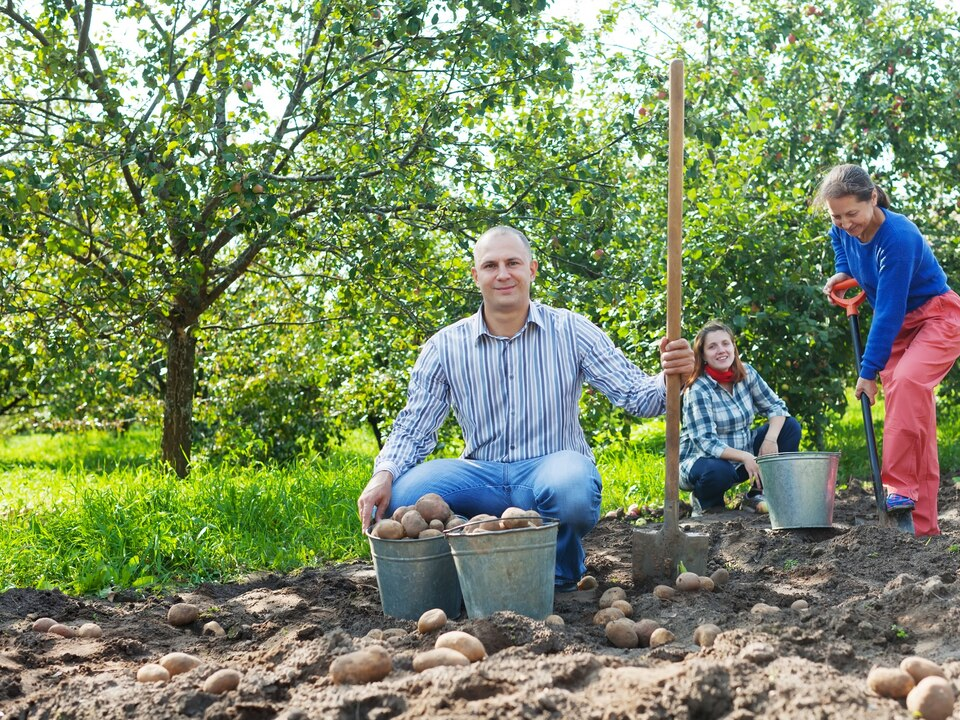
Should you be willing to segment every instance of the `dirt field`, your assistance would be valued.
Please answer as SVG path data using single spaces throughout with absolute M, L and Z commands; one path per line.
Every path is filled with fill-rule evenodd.
M 617 650 L 591 621 L 597 598 L 565 597 L 555 604 L 566 625 L 558 628 L 505 612 L 476 622 L 462 617 L 446 626 L 475 634 L 484 642 L 490 657 L 471 666 L 412 672 L 413 654 L 433 646 L 436 635 L 419 636 L 414 623 L 383 617 L 372 565 L 365 563 L 308 569 L 296 575 L 257 577 L 236 585 L 205 585 L 176 597 L 146 598 L 123 594 L 107 599 L 74 598 L 48 591 L 12 590 L 0 595 L 0 718 L 125 719 L 203 718 L 212 720 L 448 718 L 613 720 L 618 719 L 876 719 L 910 717 L 902 703 L 869 693 L 864 679 L 873 665 L 897 666 L 905 656 L 916 654 L 941 663 L 955 686 L 960 687 L 960 496 L 952 483 L 945 481 L 940 500 L 943 537 L 920 540 L 877 527 L 871 496 L 856 488 L 838 497 L 833 529 L 773 532 L 766 518 L 734 512 L 682 524 L 711 534 L 710 568 L 728 567 L 732 579 L 722 591 L 688 593 L 666 603 L 631 583 L 631 524 L 605 519 L 588 538 L 588 567 L 603 588 L 623 586 L 638 618 L 654 618 L 674 633 L 677 641 L 654 649 Z M 394 668 L 384 681 L 363 685 L 334 685 L 327 675 L 331 661 L 340 654 L 376 642 L 388 647 Z M 162 685 L 136 683 L 136 669 L 174 650 L 200 657 L 204 663 Z M 31 630 L 32 621 L 44 615 L 75 627 L 92 620 L 104 628 L 100 639 L 64 638 Z M 201 691 L 204 680 L 219 668 L 236 668 L 242 675 L 238 688 L 219 696 Z M 190 626 L 175 628 L 166 622 L 167 608 L 179 600 L 199 605 L 202 617 Z M 712 621 L 723 630 L 712 649 L 700 649 L 691 638 L 696 625 Z M 369 632 L 401 627 L 401 636 L 379 642 Z M 202 627 L 215 619 L 227 633 L 221 637 L 203 635 Z M 751 611 L 758 602 L 781 608 L 777 614 L 761 615 Z M 809 601 L 809 611 L 789 609 L 797 598 Z

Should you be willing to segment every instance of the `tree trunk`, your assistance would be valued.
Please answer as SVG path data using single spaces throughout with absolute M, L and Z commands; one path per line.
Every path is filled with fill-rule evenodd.
M 167 370 L 162 446 L 163 460 L 171 466 L 179 477 L 184 478 L 188 475 L 192 441 L 192 414 L 195 383 L 196 342 L 190 327 L 173 322 L 168 340 L 167 357 Z

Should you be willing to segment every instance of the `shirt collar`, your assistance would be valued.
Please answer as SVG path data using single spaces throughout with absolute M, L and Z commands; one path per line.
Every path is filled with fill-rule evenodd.
M 528 324 L 533 323 L 540 327 L 544 327 L 545 323 L 544 318 L 544 310 L 541 304 L 535 301 L 531 301 L 525 326 L 520 332 L 522 333 Z M 472 334 L 475 340 L 479 340 L 484 334 L 493 337 L 489 332 L 484 321 L 482 311 L 483 307 L 482 303 L 472 319 Z

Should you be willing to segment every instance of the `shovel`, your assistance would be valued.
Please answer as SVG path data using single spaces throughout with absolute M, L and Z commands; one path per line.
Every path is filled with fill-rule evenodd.
M 867 444 L 871 467 L 874 492 L 880 527 L 897 526 L 900 530 L 913 534 L 914 530 L 912 511 L 906 510 L 891 513 L 886 510 L 885 491 L 882 484 L 880 464 L 873 425 L 870 401 L 866 394 L 862 392 L 861 397 L 862 412 Z M 835 284 L 831 289 L 830 300 L 833 304 L 844 308 L 850 321 L 851 334 L 854 350 L 856 370 L 859 377 L 863 351 L 860 334 L 858 308 L 866 298 L 863 290 L 851 298 L 844 297 L 847 290 L 858 286 L 856 279 L 849 279 Z
M 666 375 L 666 390 L 665 489 L 663 523 L 659 530 L 640 528 L 634 531 L 632 542 L 633 577 L 635 586 L 653 580 L 666 580 L 672 584 L 679 573 L 681 562 L 686 571 L 705 574 L 709 545 L 709 536 L 705 534 L 685 534 L 679 530 L 679 450 L 681 394 L 682 379 L 677 375 Z M 681 224 L 682 210 L 684 81 L 682 60 L 676 59 L 670 65 L 668 188 L 667 301 L 667 339 L 673 340 L 681 338 Z

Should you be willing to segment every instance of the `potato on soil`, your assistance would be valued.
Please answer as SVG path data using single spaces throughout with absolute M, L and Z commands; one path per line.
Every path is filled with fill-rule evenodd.
M 612 645 L 618 648 L 637 648 L 640 644 L 633 621 L 624 618 L 608 622 L 605 627 L 605 635 Z
M 94 623 L 89 622 L 81 625 L 76 634 L 80 637 L 91 638 L 101 638 L 103 633 L 101 627 Z
M 670 631 L 664 628 L 658 628 L 651 633 L 649 642 L 649 646 L 653 648 L 673 642 L 675 639 L 675 635 Z
M 71 638 L 76 637 L 76 630 L 73 628 L 60 623 L 56 623 L 48 628 L 47 632 L 49 633 L 58 635 L 65 638 Z
M 435 648 L 447 648 L 455 650 L 468 658 L 472 662 L 476 662 L 486 657 L 487 653 L 481 641 L 475 637 L 463 631 L 450 631 L 439 636 L 435 644 Z
M 700 590 L 700 578 L 696 573 L 688 572 L 684 572 L 679 575 L 675 582 L 676 589 L 686 592 L 692 592 Z
M 31 627 L 32 630 L 36 632 L 47 632 L 49 628 L 57 624 L 57 621 L 48 617 L 42 617 L 34 621 Z
M 433 493 L 429 493 L 424 495 L 416 502 L 415 509 L 427 523 L 435 519 L 444 522 L 452 515 L 451 510 L 448 504 L 439 494 Z
M 225 637 L 226 633 L 222 626 L 216 621 L 210 621 L 203 625 L 202 634 L 203 636 Z
M 780 613 L 780 608 L 775 606 L 760 602 L 755 604 L 751 609 L 751 613 L 765 616 L 776 615 Z
M 220 669 L 215 672 L 204 681 L 202 688 L 205 693 L 215 694 L 219 695 L 237 688 L 241 678 L 241 674 L 237 671 L 233 669 Z
M 418 653 L 414 657 L 412 663 L 414 671 L 419 672 L 435 667 L 442 666 L 465 666 L 470 664 L 470 660 L 463 654 L 451 648 L 442 647 Z
M 662 625 L 657 621 L 647 618 L 634 622 L 635 632 L 636 632 L 640 643 L 640 647 L 649 647 L 652 633 Z
M 345 654 L 336 658 L 330 665 L 330 677 L 335 684 L 362 684 L 379 681 L 386 677 L 392 670 L 392 661 L 388 652 L 382 647 L 374 645 L 364 649 Z
M 664 585 L 658 585 L 653 589 L 653 593 L 659 600 L 672 600 L 675 598 L 676 592 L 674 588 Z
M 444 611 L 438 608 L 434 608 L 426 611 L 418 618 L 417 629 L 421 634 L 425 634 L 441 628 L 446 624 L 448 619 Z
M 726 585 L 730 578 L 730 575 L 728 570 L 724 568 L 719 568 L 713 572 L 710 576 L 717 587 L 722 587 Z
M 390 519 L 383 519 L 376 524 L 371 531 L 371 534 L 378 538 L 392 540 L 402 539 L 405 535 L 404 527 L 400 522 Z
M 144 683 L 167 683 L 170 679 L 170 674 L 165 668 L 158 664 L 152 663 L 147 663 L 138 669 L 136 676 L 137 682 Z
M 790 606 L 792 610 L 797 611 L 801 611 L 809 609 L 809 604 L 806 600 L 798 599 L 793 602 Z
M 191 624 L 199 618 L 199 607 L 190 603 L 176 603 L 169 608 L 167 615 L 167 619 L 168 623 L 174 626 L 183 626 Z
M 897 699 L 905 698 L 915 685 L 913 678 L 906 672 L 897 668 L 875 667 L 869 671 L 867 678 L 867 684 L 870 690 L 882 697 Z
M 186 672 L 200 665 L 202 661 L 198 657 L 182 652 L 172 652 L 163 656 L 158 662 L 163 667 L 173 676 Z
M 594 615 L 593 624 L 598 625 L 605 625 L 612 621 L 625 618 L 624 613 L 619 609 L 611 606 L 601 609 Z
M 593 576 L 589 575 L 584 575 L 580 580 L 577 585 L 578 590 L 583 591 L 595 589 L 598 587 L 598 582 Z
M 699 576 L 699 590 L 707 592 L 713 592 L 716 586 L 713 580 L 709 577 L 703 576 Z
M 544 619 L 544 624 L 556 627 L 561 627 L 565 625 L 564 619 L 560 616 L 555 614 L 551 614 Z
M 611 607 L 614 601 L 621 600 L 626 600 L 627 596 L 625 591 L 623 588 L 615 586 L 607 589 L 601 596 L 599 600 L 599 606 L 601 609 Z
M 712 647 L 717 636 L 722 630 L 715 624 L 706 623 L 697 627 L 693 634 L 693 639 L 696 644 L 701 647 Z
M 952 715 L 955 702 L 955 696 L 951 683 L 944 678 L 937 676 L 926 676 L 908 694 L 906 700 L 907 709 L 916 716 L 920 716 L 925 720 L 945 720 Z
M 610 607 L 618 609 L 623 613 L 624 617 L 629 618 L 633 617 L 633 607 L 628 601 L 624 600 L 614 600 Z
M 917 656 L 910 656 L 903 659 L 900 664 L 900 669 L 909 674 L 913 679 L 915 683 L 919 683 L 923 678 L 930 676 L 946 677 L 945 673 L 941 667 L 936 663 L 925 658 Z
M 409 510 L 402 518 L 401 523 L 404 533 L 407 537 L 414 538 L 418 537 L 423 531 L 428 529 L 428 524 L 418 511 L 414 510 Z

